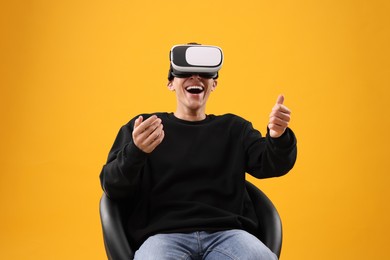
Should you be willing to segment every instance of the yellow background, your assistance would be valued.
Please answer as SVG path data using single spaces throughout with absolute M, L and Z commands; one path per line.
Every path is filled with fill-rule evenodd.
M 238 114 L 249 120 L 264 134 L 269 113 L 279 93 L 286 95 L 285 103 L 293 112 L 291 125 L 299 139 L 299 155 L 295 168 L 283 178 L 255 181 L 274 201 L 283 219 L 284 237 L 281 259 L 387 259 L 390 211 L 389 164 L 389 140 L 390 34 L 390 1 L 333 0 L 323 1 L 285 0 L 275 1 L 252 0 L 234 1 L 181 1 L 87 0 L 33 1 L 10 0 L 0 2 L 1 39 L 0 44 L 1 127 L 0 182 L 0 259 L 105 259 L 98 208 L 101 191 L 98 176 L 120 126 L 138 113 L 175 110 L 175 95 L 167 90 L 168 53 L 171 45 L 193 41 L 222 46 L 226 58 L 217 89 L 210 98 L 207 112 L 217 114 L 229 112 Z

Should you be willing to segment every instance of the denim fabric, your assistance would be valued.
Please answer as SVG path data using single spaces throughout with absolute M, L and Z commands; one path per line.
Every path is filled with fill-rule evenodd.
M 228 231 L 210 232 L 178 233 L 166 234 L 159 234 L 149 237 L 136 252 L 134 259 L 139 260 L 210 260 L 278 260 L 277 256 L 272 252 L 259 240 L 254 236 L 243 230 L 226 230 Z

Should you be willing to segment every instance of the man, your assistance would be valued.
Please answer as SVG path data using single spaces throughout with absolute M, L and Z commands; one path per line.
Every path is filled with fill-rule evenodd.
M 219 116 L 206 114 L 206 104 L 209 96 L 217 85 L 218 72 L 222 65 L 223 57 L 222 50 L 215 46 L 189 44 L 174 46 L 171 50 L 168 88 L 176 93 L 177 105 L 175 113 L 164 113 L 146 114 L 135 117 L 120 129 L 100 176 L 102 186 L 106 194 L 111 198 L 117 199 L 128 198 L 134 203 L 133 214 L 129 216 L 128 234 L 136 250 L 135 259 L 267 259 L 278 259 L 264 244 L 253 235 L 258 225 L 252 204 L 245 190 L 245 172 L 259 178 L 277 177 L 286 174 L 294 165 L 296 158 L 296 140 L 294 134 L 288 127 L 291 112 L 284 104 L 284 96 L 279 96 L 269 118 L 268 132 L 265 138 L 246 120 L 231 113 Z

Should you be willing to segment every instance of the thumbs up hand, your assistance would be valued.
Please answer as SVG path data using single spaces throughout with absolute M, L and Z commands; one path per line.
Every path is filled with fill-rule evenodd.
M 278 99 L 271 112 L 269 118 L 269 122 L 268 127 L 270 131 L 270 136 L 273 138 L 277 138 L 281 136 L 285 131 L 288 126 L 290 119 L 291 111 L 283 104 L 284 102 L 284 97 L 283 95 L 279 95 Z

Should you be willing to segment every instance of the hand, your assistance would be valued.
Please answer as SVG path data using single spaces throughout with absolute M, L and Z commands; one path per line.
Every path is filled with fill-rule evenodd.
M 163 129 L 162 120 L 155 115 L 154 115 L 143 121 L 143 116 L 139 116 L 135 121 L 132 135 L 134 144 L 141 150 L 146 153 L 151 153 L 162 141 L 165 135 Z
M 290 119 L 291 112 L 287 107 L 283 105 L 284 101 L 284 96 L 280 94 L 277 100 L 277 101 L 270 114 L 268 127 L 270 130 L 270 136 L 273 138 L 277 138 L 281 136 L 285 131 L 288 126 Z

